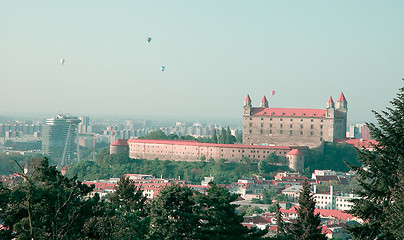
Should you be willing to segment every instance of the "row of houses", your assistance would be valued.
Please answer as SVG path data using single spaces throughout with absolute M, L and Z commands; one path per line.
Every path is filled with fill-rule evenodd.
M 328 239 L 339 239 L 343 240 L 350 239 L 350 236 L 346 233 L 345 227 L 349 225 L 356 225 L 364 222 L 362 220 L 356 217 L 341 210 L 315 209 L 314 213 L 319 215 L 321 220 L 321 225 L 322 233 L 324 233 Z M 268 229 L 271 235 L 275 235 L 277 230 L 277 224 L 275 214 L 266 212 L 262 214 L 251 216 L 245 216 L 244 218 L 243 225 L 250 228 L 255 227 L 262 229 Z M 286 225 L 291 224 L 297 219 L 297 214 L 298 206 L 294 206 L 288 209 L 280 209 L 282 214 L 282 218 Z

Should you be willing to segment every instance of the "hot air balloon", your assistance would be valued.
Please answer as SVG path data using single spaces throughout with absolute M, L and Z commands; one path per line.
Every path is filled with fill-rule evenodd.
M 65 59 L 60 59 L 61 66 L 62 65 L 64 65 Z
M 161 71 L 164 72 L 165 68 L 165 66 L 161 66 Z
M 275 96 L 275 91 L 273 89 L 271 92 L 272 97 L 274 94 Z
M 150 43 L 152 39 L 151 37 L 148 37 L 147 40 L 148 43 Z

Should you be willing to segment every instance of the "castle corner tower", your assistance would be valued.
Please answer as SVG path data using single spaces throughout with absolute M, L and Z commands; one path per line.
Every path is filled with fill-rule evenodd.
M 243 115 L 246 116 L 250 116 L 251 114 L 252 105 L 251 104 L 251 99 L 249 95 L 248 94 L 244 101 L 244 111 Z

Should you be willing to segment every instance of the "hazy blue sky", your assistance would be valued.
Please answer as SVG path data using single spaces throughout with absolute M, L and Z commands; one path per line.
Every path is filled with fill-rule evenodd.
M 404 67 L 404 1 L 323 1 L 273 1 L 269 0 L 257 1 L 189 1 L 155 1 L 151 0 L 105 1 L 100 0 L 34 1 L 2 0 L 0 4 L 0 114 L 34 112 L 86 114 L 121 114 L 147 116 L 212 117 L 241 118 L 243 101 L 249 93 L 254 105 L 258 105 L 263 95 L 269 96 L 271 90 L 276 90 L 276 95 L 269 99 L 271 107 L 324 108 L 330 95 L 336 100 L 342 90 L 348 101 L 350 123 L 373 120 L 372 109 L 383 110 L 403 85 Z M 63 67 L 60 63 L 61 57 L 67 59 Z M 159 71 L 162 64 L 167 68 L 165 72 Z M 152 42 L 148 45 L 146 38 L 152 36 Z

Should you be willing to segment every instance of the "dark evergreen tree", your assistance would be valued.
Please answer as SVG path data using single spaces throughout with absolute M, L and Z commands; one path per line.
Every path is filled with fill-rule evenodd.
M 208 195 L 198 194 L 196 195 L 195 206 L 194 210 L 201 220 L 201 224 L 197 231 L 197 239 L 215 240 L 224 239 L 262 239 L 260 238 L 268 232 L 252 228 L 254 229 L 248 229 L 242 225 L 243 218 L 241 215 L 237 215 L 235 209 L 238 205 L 231 204 L 237 197 L 236 195 L 232 195 L 224 188 L 212 182 L 209 184 Z
M 0 231 L 0 235 L 1 239 L 10 239 L 14 238 L 21 239 L 79 239 L 84 236 L 80 229 L 93 214 L 93 208 L 97 203 L 99 199 L 87 199 L 83 197 L 93 189 L 77 181 L 75 178 L 71 179 L 65 177 L 53 166 L 48 166 L 48 161 L 45 157 L 38 168 L 34 171 L 33 175 L 28 176 L 22 173 L 26 181 L 12 188 L 0 187 L 0 199 L 6 199 L 7 201 L 0 201 L 0 219 L 7 230 Z
M 143 196 L 143 192 L 140 187 L 136 187 L 134 183 L 128 178 L 122 176 L 119 181 L 115 189 L 115 192 L 111 195 L 110 200 L 115 211 L 115 216 L 118 220 L 113 224 L 115 225 L 114 232 L 115 232 L 114 236 L 118 239 L 145 239 L 148 231 L 149 223 L 149 218 L 148 218 L 145 205 L 146 201 L 146 197 Z
M 195 193 L 190 188 L 181 186 L 177 184 L 173 184 L 173 185 L 165 187 L 159 191 L 159 195 L 152 201 L 149 214 L 151 221 L 150 225 L 149 238 L 154 239 L 179 240 L 180 239 L 195 239 L 197 228 L 198 230 L 200 224 L 199 217 L 194 214 L 194 201 L 193 197 Z
M 282 212 L 280 210 L 281 208 L 279 204 L 278 203 L 274 206 L 276 206 L 275 212 L 276 214 L 277 230 L 277 235 L 278 235 L 282 236 L 286 234 L 286 230 L 284 220 L 283 222 Z
M 315 201 L 311 192 L 310 189 L 309 183 L 306 181 L 302 184 L 303 188 L 300 192 L 299 199 L 298 197 L 299 207 L 297 210 L 298 218 L 297 216 L 296 222 L 291 225 L 290 232 L 293 236 L 293 239 L 298 240 L 326 240 L 327 238 L 321 231 L 320 224 L 321 220 L 319 216 L 314 214 L 315 205 Z
M 367 124 L 373 137 L 378 144 L 374 147 L 374 151 L 362 150 L 358 150 L 358 157 L 363 166 L 351 166 L 353 170 L 357 171 L 358 176 L 358 181 L 362 188 L 356 192 L 361 198 L 353 200 L 354 205 L 349 212 L 365 220 L 363 225 L 347 228 L 355 239 L 403 239 L 403 234 L 404 218 L 402 217 L 403 205 L 402 195 L 403 191 L 402 177 L 404 173 L 403 161 L 404 155 L 404 88 L 401 88 L 399 93 L 396 98 L 391 101 L 392 107 L 387 107 L 387 111 L 384 111 L 380 114 L 374 111 L 379 127 L 372 123 Z
M 212 138 L 212 142 L 214 143 L 218 143 L 218 140 L 216 128 L 213 129 Z

